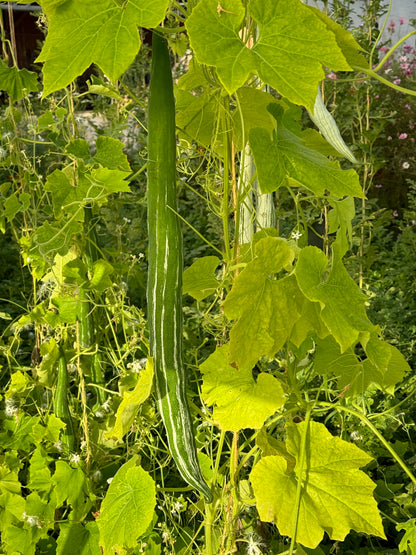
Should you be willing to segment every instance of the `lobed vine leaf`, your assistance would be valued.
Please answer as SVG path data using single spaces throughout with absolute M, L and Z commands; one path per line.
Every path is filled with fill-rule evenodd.
M 284 269 L 290 268 L 295 255 L 294 251 L 287 241 L 281 238 L 267 237 L 259 241 L 255 247 L 255 257 L 237 277 L 232 288 L 223 305 L 225 315 L 231 320 L 236 320 L 230 332 L 230 362 L 236 363 L 238 367 L 252 367 L 262 355 L 272 356 L 283 346 L 300 314 L 302 296 L 293 276 L 286 276 L 277 280 L 272 277 Z
M 72 555 L 74 547 L 75 546 L 79 555 L 101 555 L 102 552 L 99 546 L 99 532 L 96 522 L 87 522 L 85 526 L 79 522 L 65 521 L 60 524 L 60 533 L 57 542 L 57 546 L 56 555 Z
M 330 332 L 339 344 L 342 352 L 354 345 L 366 334 L 377 333 L 378 328 L 370 322 L 367 316 L 365 306 L 366 297 L 348 273 L 340 260 L 333 261 L 332 267 L 328 273 L 328 260 L 324 253 L 316 247 L 305 247 L 299 255 L 295 270 L 296 278 L 300 289 L 307 298 L 311 301 L 320 303 L 321 309 L 320 315 Z
M 249 11 L 259 28 L 258 39 L 252 47 L 240 38 L 240 28 L 245 15 L 245 10 L 240 0 L 224 0 L 220 3 L 216 0 L 201 0 L 194 9 L 186 24 L 192 47 L 199 62 L 216 67 L 219 78 L 228 93 L 232 94 L 246 82 L 250 74 L 257 74 L 263 82 L 269 84 L 290 101 L 313 110 L 318 83 L 324 78 L 323 64 L 335 70 L 347 71 L 351 69 L 338 45 L 334 34 L 325 23 L 298 0 L 250 0 L 248 7 Z
M 228 360 L 230 345 L 226 344 L 216 350 L 200 367 L 203 376 L 202 393 L 202 398 L 207 405 L 214 405 L 213 419 L 223 431 L 236 431 L 246 428 L 260 429 L 265 420 L 283 406 L 285 399 L 283 388 L 278 380 L 270 374 L 260 373 L 255 381 L 250 366 L 236 368 L 230 365 Z
M 5 91 L 11 98 L 13 102 L 21 99 L 31 92 L 38 91 L 37 74 L 26 69 L 19 69 L 16 67 L 9 67 L 0 60 L 0 90 Z
M 306 547 L 315 548 L 321 541 L 325 532 L 333 539 L 342 541 L 351 530 L 385 538 L 382 524 L 373 495 L 375 485 L 371 480 L 360 468 L 368 464 L 373 459 L 356 446 L 331 435 L 322 423 L 309 422 L 309 430 L 305 430 L 306 422 L 296 424 L 287 424 L 286 450 L 296 459 L 296 465 L 292 468 L 286 457 L 278 454 L 263 457 L 253 470 L 250 476 L 261 520 L 274 522 L 282 535 L 292 536 L 296 514 L 296 495 L 298 483 L 301 480 L 301 494 L 298 517 L 297 541 Z M 300 468 L 302 435 L 307 433 L 303 469 Z
M 200 301 L 215 292 L 219 285 L 219 283 L 215 276 L 215 272 L 220 262 L 219 258 L 215 256 L 207 256 L 198 259 L 188 268 L 183 272 L 183 293 L 188 294 Z
M 44 77 L 44 97 L 64 87 L 85 71 L 92 63 L 96 63 L 111 80 L 115 81 L 131 64 L 140 48 L 141 43 L 138 26 L 154 28 L 163 20 L 168 4 L 168 0 L 126 0 L 121 6 L 112 0 L 102 0 L 98 2 L 83 2 L 79 0 L 69 0 L 65 2 L 52 2 L 48 0 L 41 3 L 48 20 L 48 33 L 42 50 L 36 61 L 44 63 L 43 71 Z
M 412 518 L 406 522 L 397 524 L 396 527 L 397 530 L 404 530 L 405 532 L 399 543 L 399 548 L 400 552 L 410 553 L 410 555 L 416 555 L 416 518 Z
M 156 501 L 155 484 L 149 474 L 136 464 L 138 456 L 136 455 L 120 467 L 113 479 L 101 506 L 101 513 L 97 521 L 100 534 L 100 544 L 104 549 L 104 555 L 127 548 L 134 548 L 137 544 L 137 540 L 146 530 L 152 521 Z
M 359 181 L 358 175 L 353 169 L 347 170 L 341 169 L 337 161 L 331 161 L 322 154 L 308 147 L 302 135 L 295 134 L 292 129 L 286 128 L 289 122 L 285 121 L 282 107 L 275 103 L 269 105 L 269 110 L 274 115 L 278 125 L 272 136 L 266 129 L 260 128 L 252 129 L 249 134 L 250 142 L 258 171 L 258 177 L 260 188 L 263 193 L 271 193 L 290 180 L 291 185 L 297 186 L 301 185 L 322 197 L 327 190 L 336 198 L 341 198 L 345 195 L 364 197 Z

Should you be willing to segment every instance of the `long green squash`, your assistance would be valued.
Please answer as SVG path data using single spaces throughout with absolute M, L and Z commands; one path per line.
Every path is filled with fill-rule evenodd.
M 59 347 L 58 371 L 57 380 L 54 398 L 54 410 L 55 416 L 61 419 L 66 424 L 66 428 L 61 434 L 61 441 L 70 452 L 74 450 L 75 440 L 75 435 L 74 428 L 68 402 L 68 373 L 66 360 L 63 348 Z
M 181 227 L 175 212 L 177 208 L 175 111 L 169 51 L 165 40 L 153 32 L 152 62 L 148 115 L 148 233 L 149 237 L 148 256 L 148 282 L 147 289 L 150 353 L 154 360 L 156 394 L 159 408 L 166 430 L 170 451 L 184 480 L 202 493 L 208 502 L 212 502 L 212 494 L 202 476 L 197 457 L 190 413 L 187 401 L 185 384 L 186 380 L 182 358 L 182 282 L 183 260 Z

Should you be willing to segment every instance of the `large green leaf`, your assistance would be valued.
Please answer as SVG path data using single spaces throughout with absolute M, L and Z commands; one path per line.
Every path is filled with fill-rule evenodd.
M 297 460 L 294 468 L 289 465 L 287 457 L 277 454 L 263 457 L 251 472 L 250 479 L 252 483 L 261 520 L 274 522 L 282 535 L 292 536 L 296 515 L 296 497 L 298 482 L 301 481 L 301 493 L 298 516 L 297 541 L 306 547 L 315 548 L 323 538 L 325 531 L 333 540 L 343 540 L 350 530 L 385 537 L 381 520 L 373 494 L 375 485 L 360 468 L 368 464 L 372 458 L 355 446 L 331 435 L 322 423 L 310 422 L 309 430 L 305 430 L 306 423 L 288 424 L 287 429 L 286 450 Z M 302 436 L 306 433 L 305 453 L 301 453 Z M 304 456 L 303 468 L 299 467 Z
M 330 30 L 334 33 L 335 38 L 347 61 L 352 66 L 358 66 L 364 68 L 368 66 L 366 59 L 360 52 L 364 52 L 364 50 L 357 42 L 351 33 L 333 20 L 327 15 L 314 6 L 307 6 L 326 26 Z
M 28 71 L 27 69 L 22 69 L 20 70 L 16 67 L 9 67 L 0 61 L 0 90 L 7 92 L 13 102 L 19 100 L 31 92 L 38 91 L 37 77 L 36 73 Z
M 200 301 L 215 292 L 219 285 L 219 283 L 215 276 L 215 272 L 220 262 L 219 258 L 215 256 L 207 256 L 198 259 L 188 268 L 183 272 L 183 294 L 188 294 Z
M 295 273 L 299 287 L 305 296 L 311 301 L 321 303 L 321 317 L 329 330 L 339 344 L 342 352 L 354 345 L 366 334 L 377 333 L 378 328 L 371 323 L 367 316 L 365 306 L 366 298 L 357 285 L 347 272 L 341 261 L 335 260 L 328 275 L 328 259 L 322 251 L 315 247 L 306 247 L 300 252 L 296 266 Z
M 105 497 L 101 505 L 101 514 L 97 521 L 100 534 L 100 544 L 104 549 L 104 554 L 111 554 L 124 548 L 134 548 L 137 544 L 137 540 L 146 530 L 151 523 L 156 502 L 155 483 L 149 474 L 136 464 L 138 456 L 136 455 L 118 470 L 112 481 Z
M 201 0 L 194 9 L 186 24 L 190 38 L 191 44 L 199 62 L 216 67 L 220 80 L 228 92 L 232 94 L 247 81 L 250 74 L 257 74 L 263 82 L 268 83 L 282 95 L 297 104 L 305 105 L 308 109 L 313 110 L 318 83 L 325 77 L 323 65 L 333 69 L 347 71 L 351 69 L 338 45 L 334 34 L 321 19 L 305 7 L 300 0 L 250 0 L 249 11 L 259 28 L 258 39 L 252 48 L 243 42 L 239 33 L 245 14 L 245 9 L 240 0 L 224 0 L 220 3 L 216 0 Z
M 285 269 L 289 268 L 294 258 L 295 254 L 288 242 L 280 238 L 269 237 L 261 240 L 255 245 L 255 257 L 237 277 L 232 288 L 223 305 L 225 315 L 231 320 L 236 320 L 230 333 L 230 362 L 235 362 L 238 367 L 252 367 L 262 355 L 272 356 L 282 347 L 289 336 L 294 325 L 299 317 L 303 296 L 300 292 L 293 276 L 286 276 L 276 281 L 273 276 Z
M 168 4 L 168 0 L 127 0 L 121 4 L 111 0 L 102 0 L 98 2 L 85 2 L 81 0 L 72 0 L 51 3 L 50 0 L 41 3 L 48 19 L 48 34 L 43 48 L 37 60 L 44 63 L 44 96 L 66 86 L 89 67 L 92 63 L 96 63 L 111 80 L 115 80 L 132 64 L 141 44 L 138 27 L 155 27 L 163 20 Z
M 359 181 L 358 175 L 353 169 L 347 170 L 342 170 L 337 161 L 331 161 L 323 155 L 307 146 L 305 140 L 286 127 L 281 107 L 277 103 L 269 105 L 269 109 L 275 116 L 278 123 L 277 129 L 272 136 L 266 129 L 260 128 L 252 129 L 249 134 L 250 142 L 258 171 L 259 186 L 263 193 L 269 193 L 276 190 L 290 179 L 292 185 L 302 185 L 321 197 L 328 190 L 334 197 L 339 198 L 348 195 L 363 197 L 363 193 Z
M 260 429 L 265 420 L 284 405 L 284 393 L 280 382 L 270 374 L 260 373 L 254 381 L 251 368 L 247 366 L 236 369 L 228 362 L 229 348 L 228 343 L 215 351 L 200 367 L 203 376 L 202 397 L 205 403 L 210 406 L 215 404 L 212 417 L 222 430 L 229 431 L 236 431 L 246 428 Z
M 85 474 L 79 465 L 72 466 L 62 459 L 56 462 L 56 469 L 52 479 L 57 507 L 61 506 L 65 501 L 72 506 L 72 518 L 75 520 L 81 520 L 87 513 L 91 507 L 89 499 L 89 484 Z
M 77 555 L 101 555 L 102 552 L 99 546 L 99 532 L 96 522 L 89 522 L 84 526 L 78 522 L 68 521 L 60 522 L 60 533 L 57 542 L 57 546 L 56 555 L 73 555 L 74 551 L 74 546 L 76 546 Z

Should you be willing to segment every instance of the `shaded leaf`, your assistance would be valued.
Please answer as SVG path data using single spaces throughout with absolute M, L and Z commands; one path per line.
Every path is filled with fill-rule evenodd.
M 188 268 L 183 272 L 183 294 L 188 294 L 200 301 L 215 292 L 218 287 L 219 283 L 215 276 L 215 272 L 220 262 L 219 258 L 215 256 L 207 256 L 198 259 Z
M 267 130 L 260 128 L 252 129 L 249 134 L 250 142 L 258 171 L 259 186 L 263 194 L 275 191 L 290 179 L 290 184 L 296 186 L 301 185 L 322 197 L 327 190 L 338 199 L 347 195 L 363 197 L 363 193 L 359 181 L 358 175 L 353 169 L 347 170 L 342 170 L 337 161 L 331 161 L 315 150 L 310 149 L 302 138 L 284 126 L 282 118 L 282 108 L 277 104 L 271 104 L 268 109 L 273 112 L 279 122 L 272 138 Z
M 99 531 L 96 522 L 87 522 L 85 526 L 83 524 L 71 521 L 65 521 L 60 523 L 60 533 L 57 542 L 57 546 L 56 555 L 73 555 L 74 551 L 74 546 L 76 546 L 77 554 L 82 555 L 101 555 L 102 553 L 99 544 Z
M 21 99 L 31 92 L 38 91 L 37 74 L 26 69 L 19 69 L 16 67 L 9 67 L 0 60 L 0 90 L 6 91 L 13 102 Z

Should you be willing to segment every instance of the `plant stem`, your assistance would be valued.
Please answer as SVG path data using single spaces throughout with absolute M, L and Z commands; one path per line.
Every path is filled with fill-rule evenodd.
M 302 493 L 303 481 L 304 483 L 303 473 L 306 457 L 306 444 L 309 432 L 309 423 L 311 415 L 311 408 L 308 408 L 305 417 L 305 427 L 301 438 L 300 455 L 298 471 L 298 478 L 295 505 L 295 512 L 289 552 L 289 555 L 293 555 L 295 552 L 296 538 L 299 519 L 299 512 Z
M 416 478 L 401 458 L 388 442 L 377 429 L 372 423 L 365 415 L 358 411 L 341 405 L 337 405 L 336 409 L 346 412 L 358 418 L 363 421 L 379 440 L 407 475 L 416 486 Z M 335 408 L 331 403 L 323 402 L 319 402 L 319 405 L 330 407 Z

